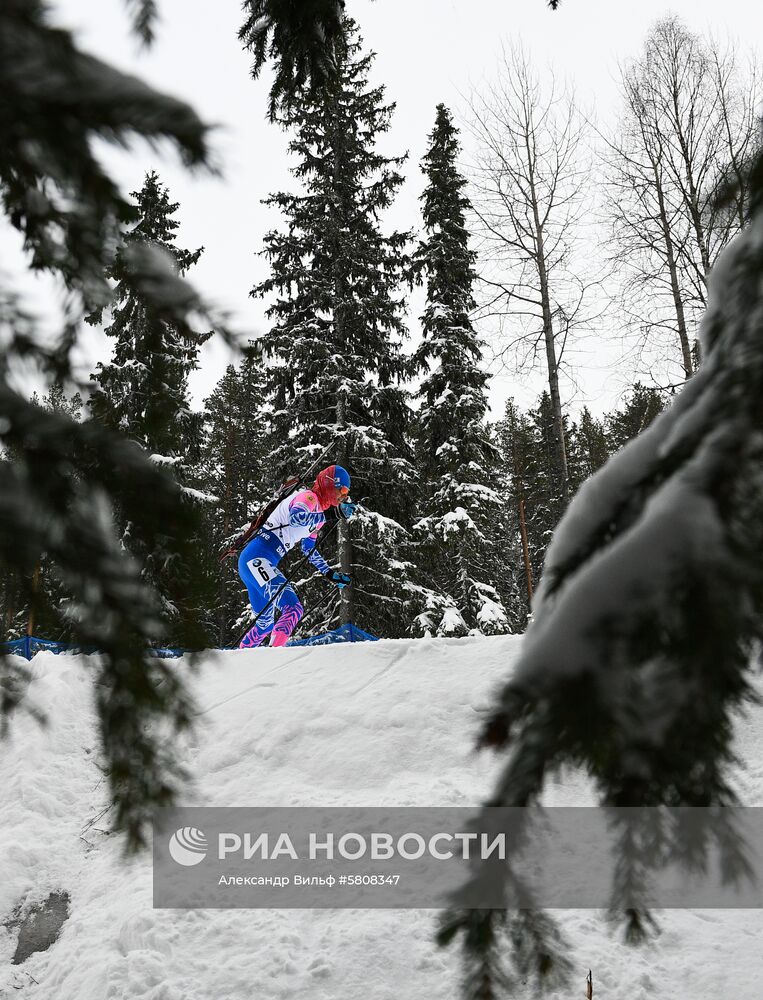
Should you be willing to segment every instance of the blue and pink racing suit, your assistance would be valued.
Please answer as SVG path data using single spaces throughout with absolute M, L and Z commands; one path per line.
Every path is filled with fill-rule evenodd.
M 288 551 L 299 543 L 309 562 L 325 575 L 330 572 L 330 567 L 315 548 L 317 534 L 326 522 L 318 497 L 311 489 L 302 490 L 283 500 L 275 509 L 253 539 L 243 548 L 238 561 L 239 574 L 248 591 L 251 606 L 255 614 L 266 609 L 240 643 L 240 648 L 257 647 L 271 632 L 270 646 L 284 646 L 303 615 L 303 608 L 295 591 L 278 568 L 278 564 Z M 283 587 L 273 601 L 272 597 Z M 276 609 L 280 613 L 276 621 Z

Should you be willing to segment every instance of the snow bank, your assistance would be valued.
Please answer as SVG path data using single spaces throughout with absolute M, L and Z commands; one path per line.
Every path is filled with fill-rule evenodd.
M 53 947 L 12 968 L 15 934 L 0 926 L 0 999 L 45 1000 L 268 1000 L 305 995 L 312 1000 L 418 997 L 457 1000 L 459 954 L 433 946 L 434 911 L 153 911 L 150 858 L 123 861 L 118 838 L 108 835 L 104 779 L 99 769 L 90 691 L 91 658 L 40 653 L 32 662 L 31 699 L 51 717 L 44 731 L 25 715 L 14 719 L 11 740 L 0 745 L 0 920 L 9 915 L 20 899 L 38 900 L 57 888 L 71 892 L 71 915 Z M 491 790 L 498 762 L 471 749 L 484 710 L 519 651 L 521 640 L 511 637 L 430 639 L 210 654 L 191 683 L 199 709 L 197 733 L 181 749 L 194 778 L 183 801 L 200 805 L 467 805 L 479 803 Z M 586 970 L 593 968 L 596 1000 L 754 996 L 763 973 L 763 923 L 753 911 L 666 914 L 663 933 L 651 950 L 630 950 L 611 938 L 598 914 L 582 911 L 563 914 L 562 924 L 574 945 L 578 973 L 572 995 L 583 995 Z M 739 751 L 754 763 L 740 781 L 745 803 L 763 802 L 763 755 L 755 745 L 763 709 L 740 724 Z M 589 788 L 579 775 L 570 774 L 550 785 L 548 804 L 591 804 Z

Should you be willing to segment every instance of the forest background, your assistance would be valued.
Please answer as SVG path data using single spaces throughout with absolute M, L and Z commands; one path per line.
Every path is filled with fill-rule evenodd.
M 242 91 L 214 76 L 223 50 L 236 53 L 241 76 L 247 68 L 247 48 L 212 34 L 211 57 L 191 88 L 225 112 L 218 177 L 190 178 L 156 152 L 132 195 L 139 218 L 122 238 L 166 251 L 182 275 L 191 267 L 234 327 L 252 329 L 244 359 L 228 338 L 197 329 L 191 337 L 146 311 L 118 259 L 108 272 L 117 305 L 92 312 L 73 359 L 85 391 L 56 384 L 33 393 L 32 402 L 76 417 L 93 417 L 128 437 L 173 474 L 197 512 L 183 579 L 161 552 L 150 552 L 135 521 L 121 514 L 122 545 L 143 563 L 143 576 L 161 592 L 163 625 L 155 639 L 181 646 L 194 641 L 178 608 L 193 603 L 211 643 L 230 644 L 250 620 L 233 564 L 219 566 L 215 554 L 242 529 L 283 477 L 302 471 L 331 440 L 366 498 L 352 542 L 344 524 L 326 553 L 354 576 L 354 588 L 327 601 L 319 580 L 307 579 L 307 635 L 349 620 L 381 635 L 523 631 L 554 527 L 582 482 L 659 413 L 700 364 L 696 327 L 706 304 L 707 277 L 716 256 L 748 221 L 747 193 L 742 185 L 731 204 L 718 202 L 726 185 L 747 170 L 758 148 L 759 74 L 755 55 L 725 33 L 694 31 L 672 14 L 652 23 L 639 51 L 581 73 L 585 98 L 563 74 L 573 39 L 566 40 L 561 72 L 549 62 L 560 41 L 553 37 L 540 64 L 521 40 L 504 40 L 477 82 L 465 79 L 481 25 L 467 42 L 462 66 L 449 68 L 458 116 L 439 101 L 427 133 L 409 144 L 423 151 L 417 163 L 406 149 L 392 150 L 401 118 L 409 131 L 432 84 L 430 45 L 414 72 L 428 82 L 393 106 L 376 57 L 355 27 L 343 84 L 353 96 L 323 97 L 323 106 L 274 116 L 245 132 L 225 97 Z M 61 641 L 70 640 L 73 602 L 42 559 L 34 570 L 34 599 L 10 579 L 3 588 L 3 620 L 8 638 L 36 632 Z M 342 116 L 366 121 L 344 168 L 356 175 L 344 192 L 309 159 L 319 148 L 338 154 L 331 130 Z M 176 58 L 154 47 L 145 69 L 189 73 L 200 26 L 187 16 L 168 32 Z M 367 227 L 350 238 L 314 225 L 315 196 L 344 200 Z M 55 329 L 61 300 L 41 271 L 18 273 L 17 282 L 34 296 L 38 321 Z M 345 289 L 318 287 L 339 256 L 358 249 L 371 255 L 364 268 L 346 267 Z M 135 174 L 135 162 L 104 146 L 99 152 L 117 175 Z M 453 45 L 452 9 L 432 38 Z M 36 371 L 22 362 L 13 375 L 19 385 L 35 384 Z M 342 309 L 353 311 L 359 346 L 351 348 Z M 179 248 L 175 231 L 201 237 L 193 251 Z M 324 349 L 332 340 L 339 365 L 329 373 Z M 89 35 L 112 30 L 109 19 L 91 20 Z M 84 17 L 84 8 L 70 3 L 57 14 Z M 371 4 L 370 30 L 385 35 Z M 281 194 L 261 187 L 276 173 Z M 316 325 L 304 329 L 308 299 Z M 18 239 L 7 226 L 2 237 L 9 246 Z M 122 52 L 125 65 L 147 57 Z M 188 195 L 188 203 L 174 201 L 175 187 Z

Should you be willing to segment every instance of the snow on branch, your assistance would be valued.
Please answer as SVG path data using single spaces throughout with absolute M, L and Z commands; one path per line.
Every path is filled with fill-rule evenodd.
M 578 493 L 552 540 L 522 654 L 482 731 L 481 744 L 509 752 L 490 805 L 523 806 L 539 800 L 547 775 L 570 763 L 583 768 L 592 779 L 602 804 L 620 806 L 725 806 L 737 801 L 728 776 L 735 714 L 751 697 L 751 659 L 763 636 L 763 283 L 763 215 L 727 248 L 710 276 L 708 309 L 701 327 L 703 364 L 673 405 L 599 471 Z M 736 871 L 743 844 L 733 829 L 715 842 L 728 871 Z M 698 862 L 675 829 L 665 829 L 665 855 L 682 864 Z M 644 935 L 649 918 L 647 910 L 628 910 L 626 932 L 632 940 Z M 476 915 L 451 911 L 449 925 L 470 935 Z M 653 851 L 634 877 L 642 890 L 655 862 Z M 556 953 L 548 940 L 535 943 L 550 968 Z M 612 886 L 612 910 L 625 912 L 619 886 Z M 710 835 L 699 850 L 704 855 L 713 839 Z M 512 877 L 511 858 L 506 867 L 507 887 Z

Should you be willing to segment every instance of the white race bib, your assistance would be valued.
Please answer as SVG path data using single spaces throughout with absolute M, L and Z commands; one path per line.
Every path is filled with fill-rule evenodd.
M 246 564 L 248 569 L 257 582 L 261 584 L 267 584 L 273 579 L 277 572 L 276 568 L 269 561 L 259 558 L 250 559 Z

